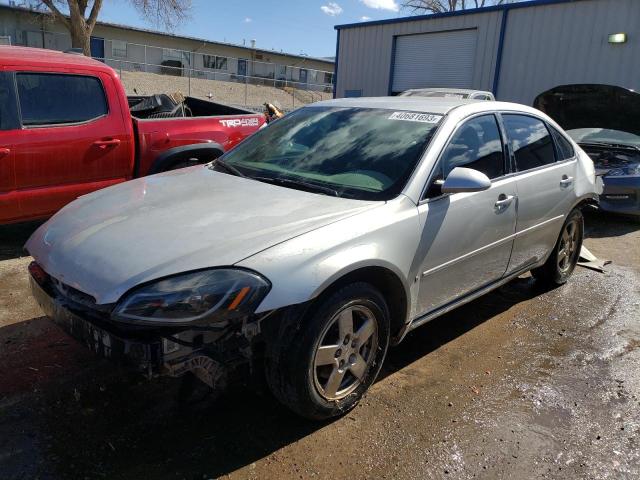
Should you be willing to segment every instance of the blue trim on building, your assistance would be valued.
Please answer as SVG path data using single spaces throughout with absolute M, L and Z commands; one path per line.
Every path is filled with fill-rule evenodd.
M 333 27 L 337 30 L 344 29 L 388 24 L 409 22 L 464 15 L 497 11 L 506 11 L 514 9 L 556 4 L 579 2 L 584 0 L 529 0 L 529 1 L 484 7 L 425 15 L 421 15 L 365 22 L 337 25 Z
M 493 84 L 492 88 L 492 92 L 497 99 L 497 92 L 499 84 L 501 68 L 503 50 L 509 9 L 505 9 L 502 14 L 500 30 L 499 40 L 496 57 L 494 76 Z
M 340 30 L 337 30 L 336 48 L 336 52 L 334 61 L 335 63 L 333 77 L 333 97 L 335 100 L 337 93 L 338 70 L 339 62 L 339 58 L 340 36 Z
M 391 59 L 390 64 L 390 68 L 388 86 L 388 94 L 390 97 L 393 93 L 392 89 L 393 85 L 393 81 L 395 62 L 396 48 L 397 36 L 393 36 L 392 43 Z

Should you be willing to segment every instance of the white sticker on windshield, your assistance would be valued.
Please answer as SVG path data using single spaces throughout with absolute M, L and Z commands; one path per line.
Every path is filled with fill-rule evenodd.
M 394 120 L 400 120 L 416 122 L 427 123 L 438 123 L 442 119 L 442 115 L 437 115 L 421 113 L 409 112 L 395 112 L 387 119 Z

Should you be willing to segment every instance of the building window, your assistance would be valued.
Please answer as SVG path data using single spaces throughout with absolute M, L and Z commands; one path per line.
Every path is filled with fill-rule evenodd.
M 174 49 L 163 49 L 163 51 L 162 55 L 164 60 L 177 60 L 182 61 L 183 59 L 182 51 Z
M 127 58 L 127 42 L 119 40 L 111 40 L 112 52 L 112 56 L 114 57 Z
M 333 73 L 329 72 L 324 72 L 324 83 L 327 84 L 332 84 L 333 82 Z
M 227 57 L 221 57 L 217 56 L 215 66 L 216 64 L 216 69 L 221 70 L 227 70 Z
M 227 65 L 228 61 L 227 57 L 224 57 L 212 55 L 203 55 L 203 64 L 205 68 L 220 70 L 227 70 Z

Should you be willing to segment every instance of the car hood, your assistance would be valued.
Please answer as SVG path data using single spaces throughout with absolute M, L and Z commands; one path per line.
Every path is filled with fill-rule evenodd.
M 214 171 L 206 167 L 198 166 L 126 182 L 79 198 L 61 210 L 35 232 L 26 244 L 27 250 L 46 271 L 60 281 L 94 297 L 98 304 L 114 303 L 127 291 L 138 284 L 169 275 L 207 267 L 231 265 L 281 242 L 375 206 L 380 203 L 339 198 L 281 187 Z
M 576 84 L 556 87 L 539 95 L 534 102 L 534 107 L 544 112 L 552 118 L 566 131 L 584 128 L 603 129 L 625 132 L 635 135 L 640 135 L 640 93 L 624 88 L 610 85 L 588 84 Z

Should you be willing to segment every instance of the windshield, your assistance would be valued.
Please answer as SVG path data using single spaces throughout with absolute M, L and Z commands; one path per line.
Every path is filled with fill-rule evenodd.
M 285 186 L 364 200 L 388 200 L 398 195 L 402 190 L 425 149 L 442 116 L 415 112 L 397 112 L 379 109 L 321 107 L 306 107 L 295 111 L 253 135 L 222 157 L 223 162 L 248 177 Z
M 595 128 L 577 128 L 579 129 L 568 130 L 567 133 L 578 143 L 599 143 L 616 144 L 636 146 L 640 147 L 640 136 L 629 132 L 609 129 Z

